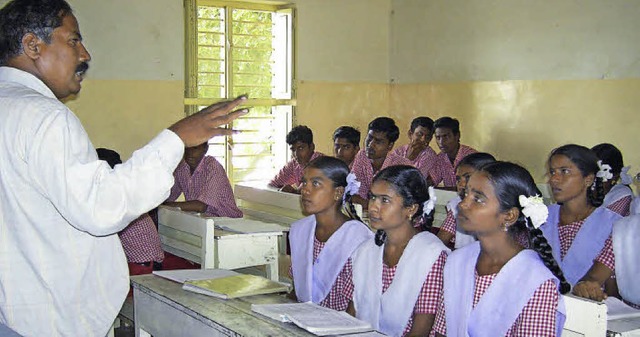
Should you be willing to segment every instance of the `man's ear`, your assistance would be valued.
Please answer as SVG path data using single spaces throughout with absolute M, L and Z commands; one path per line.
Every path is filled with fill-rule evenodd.
M 41 46 L 44 42 L 38 37 L 32 33 L 28 33 L 23 36 L 22 41 L 22 45 L 23 53 L 31 59 L 35 59 L 39 58 L 41 50 Z

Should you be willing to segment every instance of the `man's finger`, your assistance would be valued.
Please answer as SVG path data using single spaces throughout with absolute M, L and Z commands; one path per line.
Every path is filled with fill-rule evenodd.
M 213 104 L 201 110 L 199 113 L 209 115 L 216 116 L 220 116 L 228 113 L 235 108 L 243 103 L 247 100 L 247 96 L 243 95 L 233 100 L 220 102 Z
M 211 115 L 207 117 L 211 118 L 207 121 L 215 125 L 216 127 L 219 126 L 228 124 L 234 120 L 242 116 L 246 115 L 249 111 L 248 109 L 241 109 L 219 116 L 217 116 Z

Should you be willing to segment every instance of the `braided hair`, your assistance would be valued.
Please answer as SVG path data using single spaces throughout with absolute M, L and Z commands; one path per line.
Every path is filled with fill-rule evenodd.
M 329 156 L 320 156 L 310 162 L 307 166 L 309 168 L 313 168 L 321 170 L 324 175 L 333 182 L 334 187 L 347 187 L 347 177 L 350 171 L 347 165 L 342 160 Z M 347 216 L 352 219 L 362 221 L 358 215 L 352 202 L 352 195 L 345 191 L 344 203 L 343 204 Z
M 416 204 L 418 207 L 411 219 L 412 223 L 420 222 L 421 230 L 427 230 L 432 226 L 434 218 L 434 212 L 433 210 L 427 214 L 423 214 L 423 204 L 430 199 L 428 191 L 428 185 L 424 177 L 419 170 L 412 166 L 404 165 L 398 165 L 394 166 L 390 166 L 380 171 L 374 178 L 372 184 L 378 181 L 385 181 L 403 198 L 403 207 L 409 207 Z M 382 230 L 377 230 L 375 237 L 375 242 L 379 247 L 386 241 L 386 233 Z
M 602 178 L 596 176 L 599 169 L 597 162 L 599 160 L 596 154 L 591 150 L 583 146 L 574 144 L 567 144 L 553 150 L 550 155 L 548 162 L 550 162 L 552 157 L 558 155 L 562 155 L 568 158 L 581 172 L 584 178 L 592 173 L 594 176 L 594 183 L 591 187 L 587 189 L 587 199 L 590 204 L 595 207 L 599 207 L 603 204 L 605 193 Z
M 571 288 L 557 262 L 553 257 L 551 247 L 540 229 L 534 228 L 530 218 L 524 216 L 519 200 L 519 196 L 523 195 L 527 197 L 541 195 L 531 175 L 525 168 L 513 163 L 497 161 L 497 162 L 487 164 L 480 169 L 480 171 L 486 173 L 493 186 L 500 205 L 500 211 L 504 212 L 515 207 L 519 210 L 519 217 L 513 225 L 509 227 L 509 233 L 513 236 L 524 231 L 528 233 L 530 248 L 537 252 L 545 265 L 560 281 L 560 285 L 559 289 L 562 294 L 567 293 Z

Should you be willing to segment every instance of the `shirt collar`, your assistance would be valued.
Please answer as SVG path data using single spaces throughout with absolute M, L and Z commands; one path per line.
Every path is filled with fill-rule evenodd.
M 40 93 L 45 96 L 52 98 L 57 99 L 49 87 L 43 82 L 31 73 L 12 67 L 2 66 L 0 69 L 0 82 L 11 82 L 23 85 L 36 91 Z

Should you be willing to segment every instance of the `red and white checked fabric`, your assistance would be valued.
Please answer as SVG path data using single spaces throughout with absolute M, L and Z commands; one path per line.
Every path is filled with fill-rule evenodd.
M 424 282 L 414 308 L 413 314 L 435 314 L 438 307 L 443 286 L 443 269 L 448 255 L 443 251 L 434 263 Z M 397 266 L 390 267 L 383 263 L 382 276 L 382 293 L 386 292 L 394 279 Z M 345 289 L 345 296 L 351 300 L 353 297 L 353 287 L 352 277 L 349 277 L 349 282 Z M 403 336 L 407 334 L 411 329 L 413 324 L 413 317 L 410 318 L 403 332 Z
M 449 160 L 447 154 L 441 151 L 437 156 L 432 170 L 433 174 L 432 177 L 435 187 L 442 181 L 445 187 L 455 187 L 456 185 L 455 168 L 463 158 L 470 154 L 478 152 L 476 150 L 466 145 L 460 144 L 459 149 L 453 164 Z
M 547 280 L 535 291 L 512 326 L 506 333 L 505 337 L 526 336 L 535 336 L 539 337 L 550 336 L 556 336 L 556 314 L 559 298 L 559 294 L 556 286 L 553 280 Z M 476 271 L 473 305 L 475 307 L 484 293 L 493 281 L 497 274 L 479 276 Z M 445 318 L 444 299 L 442 295 L 432 330 L 430 336 L 434 336 L 436 332 L 441 334 L 446 335 L 446 325 Z
M 338 275 L 329 293 L 319 304 L 319 305 L 339 311 L 346 311 L 348 304 L 352 297 L 353 289 L 353 284 L 351 280 L 352 274 L 352 261 L 349 257 L 340 273 Z M 314 236 L 313 257 L 315 262 L 325 245 L 325 242 L 321 242 L 316 238 Z M 289 277 L 293 280 L 293 269 L 291 265 L 289 268 Z M 350 289 L 344 289 L 350 286 Z
M 453 212 L 447 209 L 445 219 L 440 227 L 440 230 L 449 233 L 453 235 L 452 240 L 451 238 L 450 243 L 455 244 L 455 237 L 456 231 L 457 221 L 454 215 L 453 216 Z
M 289 161 L 277 174 L 269 183 L 269 186 L 280 188 L 287 185 L 298 186 L 303 175 L 303 171 L 306 166 L 302 166 L 295 158 Z M 325 155 L 319 152 L 314 152 L 311 157 L 310 161 L 315 159 L 320 156 Z
M 418 168 L 425 178 L 426 180 L 430 175 L 433 179 L 433 171 L 435 163 L 437 159 L 437 154 L 431 147 L 427 146 L 423 151 L 418 154 L 418 155 L 412 162 L 415 167 Z M 407 153 L 409 148 L 409 144 L 406 144 L 396 149 L 392 152 L 399 156 L 407 158 Z
M 161 245 L 161 241 L 155 225 L 151 217 L 146 213 L 141 216 L 132 222 L 120 232 L 118 233 L 128 262 L 132 263 L 161 262 L 164 260 L 164 252 Z
M 374 172 L 371 162 L 366 155 L 366 149 L 361 149 L 355 156 L 351 172 L 355 175 L 357 179 L 361 184 L 360 188 L 357 194 L 364 199 L 367 200 L 369 191 L 374 177 L 378 171 Z M 390 152 L 385 159 L 380 169 L 381 170 L 387 167 L 397 165 L 405 165 L 414 166 L 412 162 L 408 159 Z
M 628 195 L 624 197 L 619 199 L 608 206 L 607 205 L 607 209 L 608 209 L 619 214 L 624 217 L 631 215 L 630 214 L 630 208 L 632 200 L 631 196 Z
M 565 225 L 559 225 L 558 229 L 560 244 L 561 259 L 565 256 L 572 244 L 579 230 L 584 223 L 584 219 Z M 598 255 L 595 260 L 607 266 L 610 270 L 615 271 L 615 259 L 613 251 L 611 234 L 606 241 L 604 246 Z
M 207 204 L 206 215 L 211 216 L 238 218 L 242 217 L 242 213 L 237 207 L 231 186 L 225 171 L 221 164 L 213 157 L 209 156 L 204 156 L 192 174 L 187 163 L 183 159 L 179 164 L 174 173 L 175 182 L 167 201 L 175 201 L 182 192 L 185 196 L 186 201 L 197 200 Z

